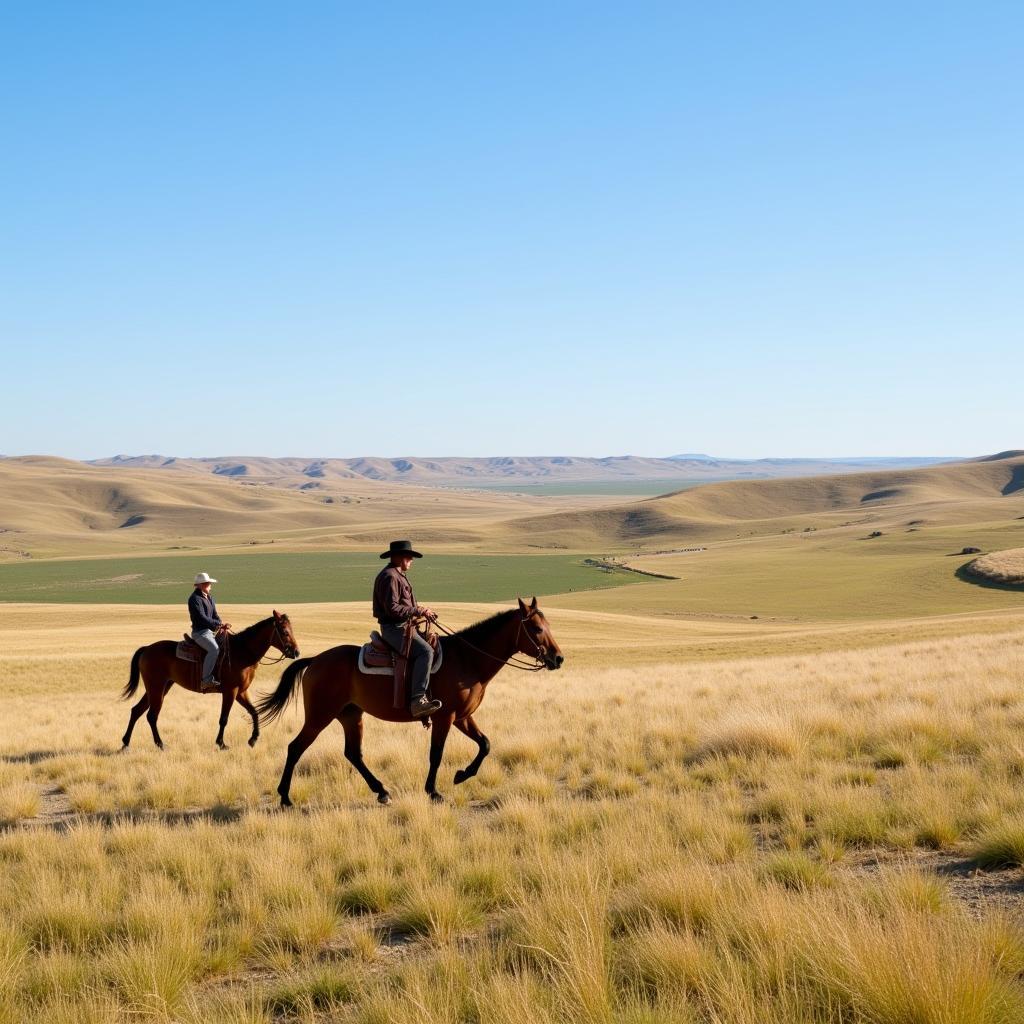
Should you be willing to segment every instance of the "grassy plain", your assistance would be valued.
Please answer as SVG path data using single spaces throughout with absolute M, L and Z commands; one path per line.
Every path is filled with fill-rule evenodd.
M 964 574 L 963 568 L 974 556 L 961 554 L 966 545 L 991 550 L 1019 546 L 1024 534 L 1024 522 L 1016 520 L 913 528 L 904 525 L 881 530 L 881 536 L 869 537 L 874 527 L 861 524 L 842 526 L 708 542 L 705 550 L 624 557 L 625 564 L 678 579 L 653 582 L 620 595 L 574 595 L 557 601 L 592 610 L 618 609 L 642 613 L 751 616 L 805 621 L 897 618 L 1022 608 L 1022 595 L 1009 589 L 987 588 Z
M 180 630 L 176 608 L 6 605 L 0 628 L 0 674 L 5 682 L 0 754 L 0 1022 L 347 1022 L 664 1024 L 1010 1024 L 1024 1019 L 1024 920 L 1019 912 L 1024 858 L 1023 615 L 1005 612 L 893 623 L 892 643 L 836 653 L 773 654 L 818 629 L 838 647 L 863 642 L 881 623 L 817 624 L 668 620 L 551 609 L 551 624 L 569 659 L 562 673 L 498 675 L 478 716 L 494 747 L 478 778 L 457 789 L 446 780 L 447 805 L 434 808 L 422 793 L 427 738 L 417 726 L 366 725 L 365 756 L 397 796 L 392 808 L 379 808 L 341 754 L 340 730 L 328 730 L 300 765 L 293 789 L 296 812 L 278 813 L 273 791 L 297 719 L 293 711 L 249 750 L 245 715 L 232 718 L 228 753 L 214 749 L 218 700 L 170 691 L 161 721 L 167 752 L 156 752 L 142 721 L 129 754 L 116 753 L 128 710 L 116 698 L 135 645 Z M 362 604 L 289 607 L 304 655 L 365 633 L 367 609 Z M 457 734 L 449 743 L 442 778 L 468 762 L 475 748 Z M 453 625 L 472 621 L 491 609 L 463 603 L 440 608 Z M 921 622 L 945 623 L 947 637 L 921 641 Z M 254 606 L 231 609 L 240 624 L 267 612 Z M 754 640 L 762 656 L 731 658 Z
M 217 578 L 218 602 L 272 603 L 368 600 L 374 578 L 384 564 L 376 552 L 268 552 L 259 554 L 229 554 L 125 557 L 112 559 L 46 560 L 0 564 L 0 593 L 6 601 L 34 601 L 67 603 L 182 604 L 191 590 L 191 579 L 200 568 Z M 452 601 L 510 601 L 518 595 L 537 595 L 634 584 L 643 578 L 624 570 L 606 570 L 586 565 L 579 556 L 560 554 L 491 555 L 475 554 L 435 554 L 417 563 L 411 575 L 418 593 Z

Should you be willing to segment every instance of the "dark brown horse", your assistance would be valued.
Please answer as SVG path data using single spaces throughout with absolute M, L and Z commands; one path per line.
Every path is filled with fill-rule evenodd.
M 224 733 L 232 704 L 236 700 L 252 717 L 253 731 L 248 742 L 253 747 L 259 736 L 259 716 L 247 694 L 259 664 L 272 646 L 281 652 L 283 658 L 297 658 L 299 653 L 288 616 L 274 610 L 272 615 L 236 634 L 229 634 L 227 654 L 222 658 L 218 671 L 222 704 L 216 745 L 225 750 Z M 200 693 L 199 676 L 196 664 L 178 659 L 175 654 L 176 640 L 162 640 L 140 648 L 133 654 L 129 680 L 121 695 L 123 700 L 135 695 L 141 677 L 145 686 L 145 695 L 131 708 L 129 724 L 123 738 L 123 749 L 128 748 L 137 719 L 146 711 L 156 747 L 163 749 L 163 743 L 157 729 L 157 721 L 165 695 L 174 683 L 185 689 Z M 224 635 L 217 639 L 223 648 Z
M 478 745 L 478 753 L 470 764 L 454 774 L 455 785 L 475 775 L 491 747 L 472 717 L 485 695 L 487 684 L 503 666 L 520 653 L 536 659 L 536 668 L 558 669 L 564 658 L 535 599 L 528 607 L 520 598 L 518 606 L 441 639 L 443 662 L 429 683 L 432 696 L 442 702 L 442 708 L 431 717 L 432 734 L 425 790 L 436 803 L 444 799 L 435 789 L 436 777 L 449 731 L 453 725 Z M 390 793 L 362 762 L 363 712 L 390 722 L 413 722 L 407 707 L 393 708 L 392 680 L 387 677 L 364 674 L 357 669 L 359 646 L 343 645 L 329 649 L 311 659 L 297 660 L 285 670 L 276 691 L 262 698 L 257 707 L 264 722 L 272 721 L 284 710 L 301 676 L 305 717 L 303 728 L 289 745 L 283 774 L 278 789 L 283 807 L 291 806 L 289 794 L 293 771 L 300 757 L 327 725 L 338 719 L 345 734 L 345 756 L 355 767 L 382 804 L 390 803 Z

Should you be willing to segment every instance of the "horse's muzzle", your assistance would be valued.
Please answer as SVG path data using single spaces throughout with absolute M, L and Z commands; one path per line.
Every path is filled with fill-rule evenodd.
M 548 655 L 545 659 L 546 668 L 551 671 L 559 669 L 562 665 L 564 661 L 564 657 L 560 654 L 556 655 Z
M 284 651 L 286 657 L 290 659 L 296 659 L 300 656 L 300 652 L 298 648 L 293 646 Z

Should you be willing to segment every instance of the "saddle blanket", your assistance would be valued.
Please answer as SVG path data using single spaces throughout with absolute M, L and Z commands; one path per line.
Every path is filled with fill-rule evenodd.
M 186 635 L 184 639 L 177 642 L 175 654 L 178 659 L 188 662 L 202 662 L 206 652 L 188 636 Z
M 368 648 L 372 649 L 372 644 L 365 644 L 360 647 L 358 659 L 358 670 L 364 674 L 394 676 L 394 668 L 391 664 L 380 666 L 366 664 L 365 655 Z M 434 653 L 431 671 L 431 675 L 435 674 L 441 667 L 443 659 L 443 649 L 439 643 Z

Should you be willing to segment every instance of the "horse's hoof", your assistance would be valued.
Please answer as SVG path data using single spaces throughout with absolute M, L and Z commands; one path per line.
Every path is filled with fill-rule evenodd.
M 471 777 L 469 773 L 461 769 L 456 771 L 454 778 L 454 784 L 459 785 Z
M 254 747 L 258 739 L 258 736 L 253 736 L 248 740 L 248 744 L 250 747 Z
M 432 803 L 436 804 L 440 804 L 444 803 L 444 797 L 440 793 L 434 792 L 430 794 L 430 799 Z
M 229 746 L 225 743 L 221 743 L 217 745 L 218 747 L 221 751 L 225 751 L 229 750 Z
M 287 795 L 281 795 L 281 809 L 288 808 L 293 806 L 292 802 Z
M 127 742 L 123 742 L 122 746 L 120 749 L 119 753 L 123 753 L 127 751 L 129 749 L 129 745 Z
M 389 792 L 385 791 L 377 794 L 377 800 L 379 804 L 384 805 L 389 805 L 391 802 L 391 797 Z

